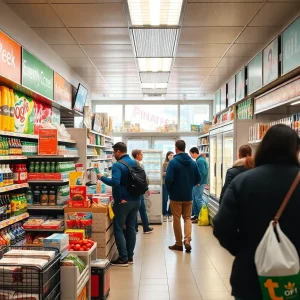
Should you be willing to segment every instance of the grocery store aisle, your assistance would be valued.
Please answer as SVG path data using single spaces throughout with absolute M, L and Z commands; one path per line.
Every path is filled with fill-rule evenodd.
M 219 246 L 218 242 L 213 236 L 211 227 L 201 227 L 193 225 L 192 253 L 188 254 L 184 252 L 174 252 L 169 250 L 168 246 L 174 244 L 172 223 L 164 223 L 163 226 L 155 226 L 154 233 L 150 235 L 143 235 L 140 230 L 138 236 L 136 254 L 134 258 L 134 265 L 127 268 L 123 268 L 111 267 L 111 292 L 108 300 L 180 300 L 184 299 L 203 300 L 226 300 L 233 299 L 230 295 L 230 290 L 229 278 L 233 259 L 226 251 Z

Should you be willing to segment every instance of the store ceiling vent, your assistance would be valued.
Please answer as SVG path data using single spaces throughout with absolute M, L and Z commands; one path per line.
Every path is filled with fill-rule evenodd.
M 169 80 L 170 72 L 140 72 L 140 76 L 142 84 L 143 83 L 168 83 Z
M 145 94 L 165 94 L 167 93 L 167 89 L 142 89 L 142 93 Z
M 164 100 L 166 98 L 166 94 L 162 94 L 156 93 L 157 94 L 150 93 L 146 94 L 148 93 L 144 94 L 143 95 L 143 99 L 146 100 Z
M 131 31 L 133 41 L 136 55 L 136 57 L 141 58 L 146 58 L 161 57 L 159 58 L 168 57 L 174 57 L 176 45 L 177 38 L 179 33 L 179 29 L 175 28 L 161 29 L 150 29 L 132 28 Z

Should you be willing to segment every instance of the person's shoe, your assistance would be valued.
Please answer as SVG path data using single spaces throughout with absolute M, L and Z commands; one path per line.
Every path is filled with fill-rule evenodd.
M 163 218 L 163 222 L 167 222 L 168 218 L 168 217 L 164 215 Z
M 129 257 L 131 258 L 128 258 L 128 262 L 131 266 L 132 265 L 134 264 L 133 259 L 133 257 Z
M 196 216 L 192 216 L 191 219 L 193 221 L 198 219 L 198 217 Z
M 192 220 L 193 225 L 194 224 L 197 224 L 198 223 L 198 219 L 196 219 Z
M 154 229 L 150 227 L 148 229 L 144 231 L 144 234 L 151 234 Z
M 186 252 L 189 252 L 187 253 L 191 252 L 192 248 L 190 244 L 190 242 L 186 241 L 185 240 L 184 244 Z
M 183 246 L 179 246 L 175 244 L 173 246 L 169 246 L 169 249 L 172 250 L 179 251 L 183 251 Z
M 112 267 L 113 266 L 124 267 L 128 267 L 129 265 L 128 260 L 123 261 L 122 262 L 120 258 L 116 259 L 116 260 L 111 262 Z
M 172 222 L 173 221 L 173 217 L 172 216 L 168 216 L 168 222 Z

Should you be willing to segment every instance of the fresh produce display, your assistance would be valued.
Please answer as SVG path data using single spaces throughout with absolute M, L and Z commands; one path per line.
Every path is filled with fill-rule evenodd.
M 75 241 L 70 240 L 69 250 L 72 251 L 89 251 L 94 245 L 94 241 L 93 241 L 89 239 L 84 239 Z
M 78 255 L 69 254 L 67 257 L 62 260 L 61 265 L 62 266 L 76 266 L 78 269 L 80 274 L 81 273 L 82 273 L 86 267 L 86 263 L 77 256 Z

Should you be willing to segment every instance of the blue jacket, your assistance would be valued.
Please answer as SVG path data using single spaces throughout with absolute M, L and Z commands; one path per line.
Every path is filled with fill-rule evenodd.
M 201 155 L 196 159 L 196 163 L 198 167 L 200 174 L 201 180 L 200 184 L 207 184 L 208 182 L 208 173 L 209 169 L 208 168 L 208 164 L 206 158 L 202 155 Z
M 170 200 L 177 201 L 192 201 L 192 190 L 195 185 L 199 184 L 201 180 L 199 170 L 195 162 L 191 159 L 189 155 L 185 153 L 180 153 L 175 155 L 169 163 L 167 168 L 165 182 L 167 189 L 169 193 Z
M 141 197 L 137 196 L 132 196 L 128 191 L 126 187 L 128 183 L 129 172 L 127 167 L 121 163 L 117 162 L 113 164 L 112 169 L 112 178 L 108 178 L 104 177 L 101 178 L 102 182 L 109 186 L 112 186 L 112 190 L 114 201 L 119 204 L 122 200 L 131 201 L 139 201 Z M 130 158 L 128 154 L 121 156 L 121 160 L 125 162 L 130 166 L 136 166 L 136 161 Z

